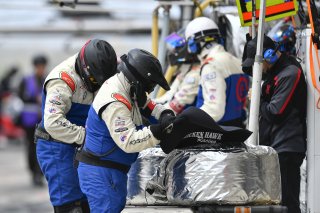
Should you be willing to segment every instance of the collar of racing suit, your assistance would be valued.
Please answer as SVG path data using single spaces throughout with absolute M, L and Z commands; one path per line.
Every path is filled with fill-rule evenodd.
M 116 74 L 119 82 L 119 85 L 123 88 L 120 90 L 124 91 L 125 95 L 131 99 L 129 100 L 132 106 L 132 111 L 133 122 L 137 125 L 139 126 L 143 124 L 142 119 L 142 117 L 138 106 L 136 102 L 135 104 L 131 98 L 130 93 L 130 89 L 131 85 L 130 85 L 129 81 L 121 71 L 120 73 Z
M 221 51 L 225 52 L 225 50 L 223 46 L 219 44 L 215 43 L 212 43 L 212 47 L 207 49 L 208 48 L 203 48 L 200 54 L 198 54 L 198 57 L 200 61 L 202 61 L 210 55 L 214 55 L 217 52 L 223 52 Z
M 130 97 L 130 86 L 131 86 L 128 79 L 125 76 L 121 71 L 120 73 L 116 74 L 120 84 L 122 88 L 125 92 L 128 97 Z M 131 99 L 130 102 L 132 102 Z

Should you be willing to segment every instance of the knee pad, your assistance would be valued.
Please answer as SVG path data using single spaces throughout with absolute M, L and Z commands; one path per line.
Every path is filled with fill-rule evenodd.
M 90 211 L 89 206 L 87 201 L 82 201 L 78 200 L 71 203 L 66 204 L 59 206 L 54 206 L 54 213 L 90 213 Z

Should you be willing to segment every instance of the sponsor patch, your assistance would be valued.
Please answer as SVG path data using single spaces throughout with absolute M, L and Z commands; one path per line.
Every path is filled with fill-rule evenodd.
M 209 97 L 210 100 L 215 100 L 215 97 L 212 93 Z
M 61 95 L 58 91 L 54 91 L 52 94 L 54 95 L 51 97 L 50 96 L 49 102 L 56 105 L 61 105 Z
M 122 128 L 115 129 L 115 131 L 116 133 L 123 132 L 128 130 L 128 128 L 124 127 L 120 127 Z
M 204 75 L 203 78 L 205 81 L 209 81 L 215 79 L 216 78 L 216 74 L 214 71 L 213 73 L 209 73 Z
M 74 81 L 71 76 L 67 73 L 65 72 L 61 72 L 60 74 L 60 78 L 64 81 L 65 81 L 68 86 L 69 86 L 73 93 L 74 91 L 75 93 L 76 85 Z
M 53 95 L 51 99 L 53 99 L 57 101 L 61 101 L 62 100 L 61 96 L 62 97 L 59 90 L 57 90 L 52 93 Z
M 151 138 L 151 136 L 149 133 L 146 137 L 139 139 L 134 140 L 129 142 L 130 144 L 134 145 L 138 143 L 142 143 L 142 142 L 146 141 Z
M 129 101 L 124 97 L 120 94 L 118 93 L 114 93 L 110 96 L 112 96 L 113 99 L 114 97 L 114 99 L 119 101 L 126 105 L 129 110 L 131 111 L 132 107 Z
M 195 82 L 195 78 L 191 77 L 187 77 L 186 79 L 185 77 L 185 83 L 190 84 L 194 84 Z
M 50 112 L 48 113 L 55 114 L 56 113 L 56 109 L 52 107 L 51 108 L 50 107 L 48 111 Z
M 66 120 L 56 120 L 55 123 L 61 126 L 69 129 L 74 130 L 77 128 L 68 121 Z
M 124 142 L 126 140 L 127 136 L 128 135 L 122 135 L 119 137 L 120 141 Z
M 122 117 L 117 117 L 115 121 L 115 127 L 121 127 L 126 125 L 125 119 L 121 118 Z
M 50 99 L 49 102 L 55 105 L 60 105 L 62 104 L 58 101 L 53 99 Z
M 236 95 L 237 99 L 239 102 L 243 102 L 243 104 L 246 100 L 249 88 L 249 84 L 248 79 L 244 77 L 240 77 L 238 80 L 236 88 Z M 270 90 L 270 86 L 269 89 L 267 90 Z

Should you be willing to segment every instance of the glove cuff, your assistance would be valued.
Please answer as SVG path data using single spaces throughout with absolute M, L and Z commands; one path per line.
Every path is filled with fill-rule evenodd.
M 172 110 L 173 110 L 178 114 L 182 112 L 184 106 L 180 104 L 179 104 L 177 100 L 173 99 L 174 100 L 170 101 L 169 105 Z
M 156 106 L 156 103 L 153 101 L 149 99 L 149 100 L 141 110 L 140 110 L 143 115 L 148 118 L 149 117 L 151 116 L 153 111 Z
M 156 139 L 160 140 L 162 134 L 161 129 L 161 128 L 160 124 L 152 124 L 154 125 L 150 125 L 149 127 L 153 135 Z

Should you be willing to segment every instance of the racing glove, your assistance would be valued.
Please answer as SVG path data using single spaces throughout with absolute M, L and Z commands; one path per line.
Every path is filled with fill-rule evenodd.
M 159 123 L 157 124 L 150 125 L 150 129 L 154 137 L 158 139 L 158 140 L 162 140 L 167 136 L 165 135 L 170 134 L 173 127 L 173 123 L 175 119 L 174 113 L 170 110 L 166 110 L 162 112 L 159 121 Z
M 158 121 L 160 118 L 160 117 L 164 111 L 168 110 L 164 105 L 158 104 L 153 101 L 150 99 L 148 99 L 145 105 L 140 111 L 143 116 L 147 118 L 151 116 L 154 116 Z M 174 113 L 173 114 L 174 116 Z

